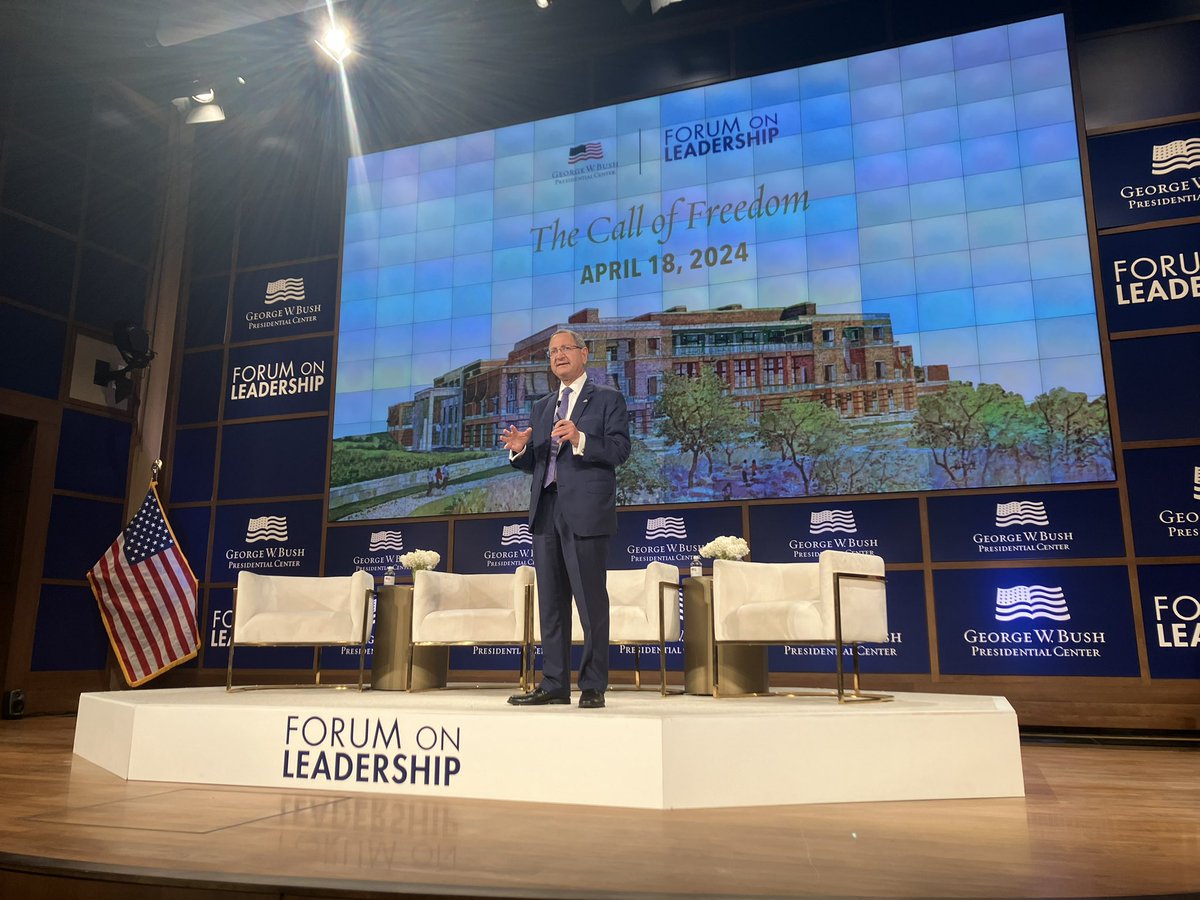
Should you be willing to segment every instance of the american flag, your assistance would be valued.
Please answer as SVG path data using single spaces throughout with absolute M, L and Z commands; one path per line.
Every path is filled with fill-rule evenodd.
M 603 147 L 600 142 L 587 142 L 587 143 L 570 147 L 568 154 L 568 163 L 572 165 L 585 160 L 604 158 Z
M 199 635 L 196 619 L 197 582 L 164 516 L 153 482 L 138 512 L 88 573 L 88 580 L 97 599 L 104 624 L 127 683 L 135 687 L 198 655 Z

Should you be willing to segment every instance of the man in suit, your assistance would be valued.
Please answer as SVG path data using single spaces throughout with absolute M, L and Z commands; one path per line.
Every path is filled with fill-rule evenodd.
M 508 703 L 518 706 L 570 703 L 571 599 L 574 594 L 585 636 L 579 678 L 581 708 L 603 708 L 608 681 L 609 600 L 606 586 L 608 542 L 617 529 L 615 469 L 630 455 L 627 406 L 621 392 L 587 378 L 588 351 L 579 333 L 563 329 L 550 336 L 549 366 L 560 382 L 559 389 L 534 403 L 530 427 L 520 431 L 510 425 L 500 436 L 514 466 L 532 474 L 530 513 L 543 649 L 543 680 L 535 691 L 510 697 Z

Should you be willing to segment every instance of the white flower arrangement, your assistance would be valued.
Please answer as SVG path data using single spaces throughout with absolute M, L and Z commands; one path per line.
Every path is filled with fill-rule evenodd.
M 703 558 L 716 559 L 740 560 L 749 554 L 750 549 L 746 540 L 740 537 L 732 536 L 719 536 L 700 548 L 698 552 Z
M 417 549 L 398 556 L 399 563 L 405 568 L 413 571 L 433 569 L 439 564 L 441 557 L 437 551 Z

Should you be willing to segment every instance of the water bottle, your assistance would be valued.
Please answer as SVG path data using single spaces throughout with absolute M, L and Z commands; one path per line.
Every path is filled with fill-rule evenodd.
M 703 575 L 703 564 L 700 556 L 696 555 L 692 559 L 690 567 L 690 577 L 699 577 Z
M 383 586 L 394 586 L 396 582 L 395 575 L 395 568 L 392 566 L 388 566 L 383 579 Z

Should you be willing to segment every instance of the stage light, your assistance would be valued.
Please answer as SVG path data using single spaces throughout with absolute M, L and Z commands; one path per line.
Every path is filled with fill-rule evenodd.
M 321 39 L 315 41 L 316 45 L 336 63 L 341 66 L 344 61 L 353 51 L 353 46 L 349 33 L 341 26 L 335 23 L 331 23 L 323 35 Z
M 115 390 L 115 399 L 119 403 L 129 397 L 133 389 L 133 384 L 128 373 L 141 370 L 148 367 L 156 354 L 150 347 L 150 336 L 145 330 L 131 322 L 123 320 L 113 324 L 113 342 L 127 366 L 115 370 L 106 360 L 96 360 L 93 383 L 98 386 L 106 386 L 112 384 Z
M 654 14 L 658 12 L 663 8 L 681 0 L 650 0 L 650 4 L 651 13 Z M 633 14 L 638 7 L 642 4 L 643 0 L 622 0 L 623 5 L 628 13 Z
M 175 98 L 171 103 L 185 115 L 184 123 L 190 125 L 225 121 L 225 116 L 224 110 L 220 104 L 216 102 L 216 90 L 211 87 L 201 87 L 202 82 L 197 81 L 192 84 L 193 92 L 187 96 Z
M 185 118 L 185 124 L 191 125 L 225 121 L 224 109 L 215 102 L 197 104 L 189 110 Z
M 552 0 L 535 0 L 536 5 L 541 9 L 546 9 L 550 7 Z

